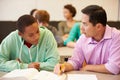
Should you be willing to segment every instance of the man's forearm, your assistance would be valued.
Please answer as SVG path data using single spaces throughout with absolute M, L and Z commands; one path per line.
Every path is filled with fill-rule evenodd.
M 104 73 L 113 74 L 106 69 L 104 64 L 100 64 L 102 65 L 87 65 L 80 70 L 91 71 Z
M 73 66 L 71 64 L 66 62 L 65 64 L 64 62 L 65 67 L 65 71 L 69 71 L 74 70 Z

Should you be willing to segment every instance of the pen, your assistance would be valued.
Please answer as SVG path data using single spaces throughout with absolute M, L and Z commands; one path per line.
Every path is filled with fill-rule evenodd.
M 60 72 L 64 72 L 65 66 L 65 64 L 61 64 L 60 69 L 59 75 L 62 73 Z
M 86 60 L 84 60 L 82 66 L 83 67 L 85 67 L 87 64 Z

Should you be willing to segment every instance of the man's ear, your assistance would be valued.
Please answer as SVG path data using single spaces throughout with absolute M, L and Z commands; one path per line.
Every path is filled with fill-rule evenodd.
M 97 29 L 101 29 L 102 25 L 101 23 L 97 23 L 96 26 Z

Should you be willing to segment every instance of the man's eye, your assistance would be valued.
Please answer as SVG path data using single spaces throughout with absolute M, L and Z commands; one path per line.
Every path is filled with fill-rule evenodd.
M 86 23 L 82 23 L 82 25 L 87 26 L 87 24 Z
M 85 26 L 87 26 L 87 24 L 85 23 L 82 24 Z

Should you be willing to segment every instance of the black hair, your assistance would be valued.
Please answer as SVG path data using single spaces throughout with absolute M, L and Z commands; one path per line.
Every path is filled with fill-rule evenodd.
M 33 9 L 29 12 L 31 13 L 29 14 L 33 16 L 34 12 L 38 10 L 37 9 Z
M 70 12 L 71 14 L 72 12 L 72 16 L 73 18 L 76 14 L 76 10 L 75 7 L 70 4 L 68 4 L 64 6 L 64 8 L 69 10 Z
M 26 27 L 33 24 L 34 23 L 38 21 L 32 16 L 30 15 L 25 15 L 21 16 L 17 21 L 16 24 L 19 31 L 23 33 L 25 28 Z
M 98 23 L 100 23 L 104 26 L 106 26 L 107 20 L 107 16 L 105 10 L 101 7 L 97 5 L 92 5 L 88 6 L 81 10 L 83 14 L 85 14 L 89 16 L 89 22 L 91 22 L 94 26 Z

